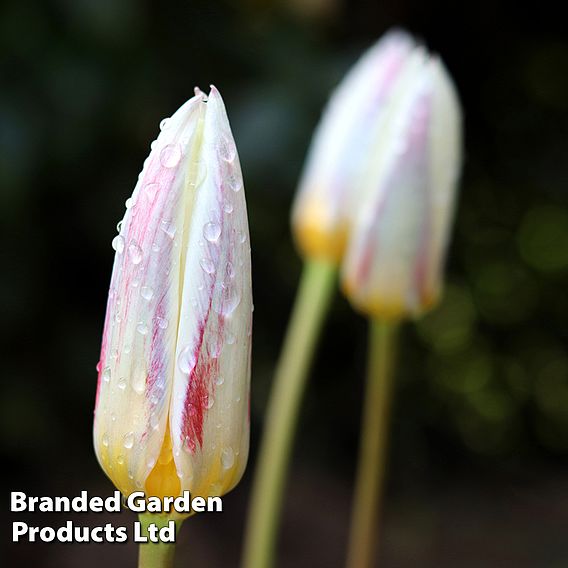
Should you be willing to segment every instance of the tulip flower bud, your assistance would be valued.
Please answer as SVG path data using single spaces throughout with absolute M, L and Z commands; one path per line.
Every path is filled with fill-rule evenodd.
M 402 31 L 396 31 L 388 34 L 361 57 L 332 95 L 314 136 L 293 209 L 292 223 L 296 241 L 302 253 L 309 257 L 339 262 L 344 254 L 353 208 L 359 203 L 359 195 L 362 185 L 361 176 L 375 156 L 371 153 L 378 134 L 382 130 L 395 89 L 406 62 L 415 45 L 413 39 Z
M 188 489 L 193 496 L 223 495 L 237 484 L 246 466 L 249 440 L 249 396 L 252 319 L 251 269 L 247 214 L 239 161 L 221 96 L 213 86 L 208 97 L 199 90 L 172 117 L 161 122 L 160 133 L 142 170 L 113 245 L 116 251 L 101 349 L 94 428 L 94 443 L 100 466 L 123 494 L 144 490 L 148 496 L 176 496 Z
M 418 47 L 409 59 L 393 98 L 378 142 L 374 161 L 365 170 L 359 204 L 355 214 L 348 247 L 342 268 L 342 280 L 345 293 L 356 308 L 371 316 L 393 319 L 419 315 L 434 305 L 440 294 L 443 266 L 452 220 L 457 182 L 461 166 L 461 111 L 453 84 L 440 60 L 427 55 Z

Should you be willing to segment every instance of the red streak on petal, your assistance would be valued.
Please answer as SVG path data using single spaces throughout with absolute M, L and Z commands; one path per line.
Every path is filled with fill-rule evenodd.
M 205 330 L 206 323 L 211 312 L 210 307 L 204 322 L 200 327 L 199 338 L 194 350 L 194 356 L 196 360 L 196 364 L 190 372 L 183 413 L 183 420 L 182 435 L 190 452 L 194 453 L 197 447 L 203 447 L 203 423 L 208 404 L 210 390 L 218 373 L 219 366 L 218 359 L 209 352 L 207 346 L 204 346 Z M 217 333 L 222 337 L 223 324 L 221 315 Z

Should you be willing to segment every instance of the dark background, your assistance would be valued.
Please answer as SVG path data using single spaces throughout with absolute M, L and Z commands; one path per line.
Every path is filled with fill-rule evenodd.
M 243 483 L 224 499 L 226 513 L 189 519 L 181 534 L 177 566 L 237 567 L 246 505 L 268 389 L 301 266 L 290 237 L 288 213 L 312 131 L 330 91 L 359 54 L 392 25 L 404 26 L 441 54 L 457 84 L 465 110 L 466 163 L 442 306 L 416 325 L 406 325 L 398 376 L 381 552 L 384 567 L 481 568 L 555 568 L 568 565 L 568 151 L 568 45 L 565 20 L 548 3 L 458 2 L 293 0 L 277 5 L 267 1 L 246 2 L 107 0 L 14 1 L 0 3 L 0 199 L 2 267 L 2 372 L 0 407 L 3 488 L 39 495 L 109 494 L 113 489 L 95 460 L 91 436 L 97 362 L 113 254 L 110 243 L 160 121 L 192 95 L 194 85 L 216 85 L 224 96 L 241 159 L 249 208 L 254 271 L 255 325 L 253 365 L 252 454 Z M 358 434 L 367 326 L 338 294 L 323 337 L 303 409 L 287 496 L 279 552 L 279 567 L 342 567 Z M 2 512 L 2 565 L 17 567 L 134 566 L 134 545 L 9 544 L 12 519 L 6 498 Z M 65 516 L 32 515 L 28 522 L 43 526 L 72 518 L 77 524 L 130 524 L 134 519 L 126 512 L 119 518 L 89 514 Z

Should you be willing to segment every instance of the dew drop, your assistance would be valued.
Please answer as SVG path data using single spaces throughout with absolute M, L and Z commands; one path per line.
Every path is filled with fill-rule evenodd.
M 233 279 L 235 275 L 234 267 L 232 263 L 233 262 L 228 261 L 226 267 L 226 272 L 227 276 L 231 279 Z
M 152 288 L 147 286 L 143 286 L 141 289 L 140 293 L 142 297 L 143 298 L 149 302 L 152 298 L 154 294 L 154 292 Z
M 121 390 L 125 390 L 126 386 L 127 383 L 125 378 L 120 378 L 117 384 L 118 388 Z
M 157 430 L 159 426 L 159 418 L 156 412 L 154 412 L 150 415 L 150 419 L 149 422 L 152 429 Z
M 123 438 L 123 445 L 126 449 L 130 449 L 133 447 L 134 443 L 134 436 L 133 432 L 128 432 Z
M 166 220 L 163 220 L 161 224 L 161 230 L 171 239 L 173 239 L 176 233 L 176 228 L 174 224 Z
M 124 243 L 124 238 L 120 235 L 116 235 L 118 236 L 115 236 L 112 242 L 112 247 L 118 254 L 122 254 L 123 253 L 125 244 Z
M 218 338 L 214 337 L 210 340 L 209 347 L 209 353 L 212 358 L 217 359 L 219 356 L 221 352 L 223 344 L 222 343 Z
M 132 241 L 128 248 L 128 253 L 131 261 L 134 265 L 138 265 L 142 260 L 143 254 L 141 249 L 136 242 Z
M 116 228 L 118 233 L 120 233 L 124 222 L 124 218 L 117 223 L 117 224 Z
M 96 365 L 96 369 L 97 373 L 100 372 L 101 368 L 101 362 L 100 359 Z
M 233 467 L 235 461 L 235 457 L 233 449 L 231 447 L 227 447 L 222 450 L 221 455 L 221 462 L 224 469 L 229 469 Z
M 234 192 L 236 193 L 240 191 L 242 187 L 242 180 L 240 176 L 235 173 L 233 173 L 228 177 L 227 184 L 230 189 Z
M 195 358 L 191 346 L 186 346 L 180 353 L 178 357 L 178 366 L 181 372 L 187 375 L 191 372 L 195 365 Z
M 148 468 L 152 468 L 154 467 L 156 463 L 156 459 L 152 457 L 149 457 L 146 463 Z
M 161 131 L 162 131 L 168 128 L 170 124 L 170 119 L 168 118 L 164 118 L 160 123 L 160 125 L 159 126 Z
M 215 272 L 215 266 L 211 259 L 206 258 L 202 258 L 200 262 L 200 265 L 203 270 L 208 274 L 214 274 Z
M 224 211 L 229 214 L 233 212 L 233 205 L 231 202 L 227 201 L 226 201 L 224 205 Z
M 153 243 L 151 248 L 153 252 L 158 252 L 160 251 L 160 247 L 158 243 Z
M 235 344 L 236 340 L 236 336 L 234 334 L 230 333 L 228 333 L 225 340 L 228 345 L 232 345 Z
M 236 156 L 236 147 L 234 142 L 229 136 L 223 135 L 220 141 L 219 152 L 220 157 L 225 161 L 230 163 L 234 161 Z
M 119 465 L 123 465 L 124 463 L 124 456 L 120 455 L 118 455 L 117 458 L 117 462 Z
M 129 197 L 125 202 L 125 205 L 126 209 L 130 209 L 135 205 L 135 201 L 133 197 Z
M 240 304 L 241 298 L 239 291 L 236 289 L 229 289 L 226 295 L 225 300 L 223 304 L 223 315 L 227 316 L 231 315 L 238 306 Z
M 159 189 L 159 184 L 157 183 L 152 182 L 145 185 L 144 190 L 144 192 L 149 201 L 152 202 L 155 200 L 157 193 Z
M 168 168 L 173 168 L 177 166 L 181 158 L 182 153 L 180 148 L 178 144 L 170 144 L 163 148 L 160 154 L 160 162 L 163 167 Z
M 160 329 L 165 329 L 167 328 L 169 323 L 167 319 L 159 316 L 156 319 L 157 324 Z
M 139 322 L 136 328 L 138 333 L 139 333 L 142 335 L 147 335 L 148 331 L 148 326 L 143 322 Z
M 102 443 L 104 447 L 108 447 L 109 445 L 109 438 L 108 434 L 104 433 L 102 437 Z
M 218 376 L 215 381 L 215 384 L 218 386 L 222 385 L 224 382 L 224 377 L 220 376 Z
M 214 399 L 212 396 L 208 396 L 206 407 L 208 410 L 212 408 L 214 405 L 215 400 Z
M 247 239 L 247 236 L 245 232 L 241 232 L 239 235 L 239 240 L 241 244 L 245 243 Z
M 132 383 L 132 387 L 134 391 L 138 394 L 143 394 L 145 390 L 146 384 L 146 377 L 143 375 L 138 375 L 133 381 Z
M 102 380 L 106 383 L 110 382 L 111 376 L 111 368 L 108 366 L 104 368 L 102 375 Z
M 221 226 L 214 222 L 209 222 L 204 225 L 203 230 L 203 235 L 206 240 L 210 242 L 217 242 L 221 234 Z

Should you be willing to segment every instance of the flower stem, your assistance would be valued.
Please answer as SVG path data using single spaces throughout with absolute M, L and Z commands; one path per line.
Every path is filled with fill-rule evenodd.
M 336 266 L 330 262 L 320 261 L 308 261 L 304 267 L 299 289 L 276 372 L 267 411 L 265 427 L 257 462 L 244 549 L 243 568 L 267 568 L 273 565 L 275 545 L 287 469 L 298 417 L 300 405 L 317 340 L 335 288 Z
M 396 349 L 398 325 L 380 320 L 371 320 L 370 325 L 367 384 L 364 401 L 361 438 L 352 512 L 347 562 L 347 568 L 371 568 L 375 557 L 378 534 L 378 520 L 381 503 L 381 496 L 384 477 L 392 390 L 392 379 Z
M 175 542 L 171 543 L 161 542 L 156 543 L 149 541 L 145 543 L 140 543 L 139 548 L 139 553 L 138 568 L 172 568 L 174 559 L 175 549 Z M 168 523 L 173 520 L 168 515 L 146 514 L 140 514 L 139 518 L 141 525 L 141 534 L 147 537 L 150 535 L 148 529 L 151 524 L 157 525 L 158 529 L 168 526 Z M 176 537 L 182 522 L 180 520 L 175 520 L 175 529 Z

